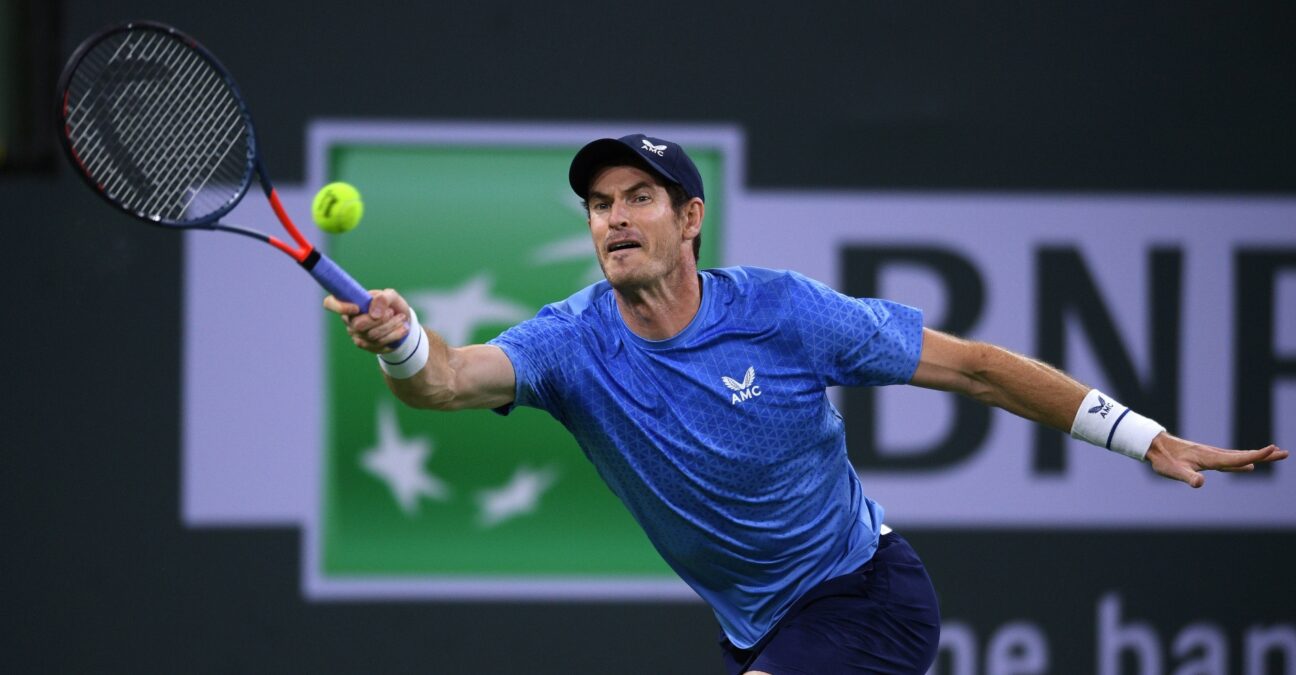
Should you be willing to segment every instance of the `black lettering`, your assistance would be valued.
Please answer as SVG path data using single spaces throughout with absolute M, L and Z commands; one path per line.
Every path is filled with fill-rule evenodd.
M 1276 351 L 1276 283 L 1281 270 L 1296 270 L 1296 250 L 1240 249 L 1234 253 L 1234 348 L 1233 445 L 1240 449 L 1256 449 L 1270 444 L 1274 437 L 1273 392 L 1278 379 L 1296 377 L 1296 358 L 1281 358 Z M 1255 468 L 1261 475 L 1271 475 L 1271 465 L 1260 465 Z
M 1066 339 L 1066 320 L 1073 318 L 1087 337 L 1113 391 L 1109 392 L 1122 403 L 1173 430 L 1177 426 L 1178 410 L 1181 308 L 1182 300 L 1182 251 L 1176 248 L 1157 248 L 1149 252 L 1148 323 L 1150 371 L 1145 382 L 1140 382 L 1132 359 L 1079 251 L 1073 247 L 1047 247 L 1037 251 L 1036 340 L 1039 359 L 1065 369 L 1068 362 L 1069 346 Z M 1034 470 L 1040 473 L 1062 473 L 1066 467 L 1064 448 L 1065 435 L 1047 427 L 1039 426 L 1034 431 Z
M 900 454 L 878 447 L 875 391 L 867 386 L 845 390 L 844 405 L 847 441 L 851 459 L 858 469 L 873 471 L 916 471 L 951 466 L 968 458 L 980 447 L 988 434 L 991 416 L 989 407 L 962 397 L 955 398 L 954 422 L 948 434 L 933 446 Z M 941 325 L 932 328 L 957 334 L 969 332 L 978 321 L 984 302 L 984 285 L 978 272 L 968 259 L 950 250 L 928 247 L 847 247 L 842 251 L 843 291 L 857 297 L 878 297 L 881 270 L 890 265 L 916 266 L 935 272 L 947 290 L 949 299 L 947 315 Z

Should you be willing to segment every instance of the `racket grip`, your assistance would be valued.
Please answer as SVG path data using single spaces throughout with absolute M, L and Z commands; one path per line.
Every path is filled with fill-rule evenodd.
M 300 263 L 321 286 L 337 298 L 358 305 L 362 314 L 368 311 L 372 298 L 368 291 L 330 258 L 317 250 L 314 250 Z M 404 336 L 388 345 L 393 348 L 399 345 L 405 340 Z

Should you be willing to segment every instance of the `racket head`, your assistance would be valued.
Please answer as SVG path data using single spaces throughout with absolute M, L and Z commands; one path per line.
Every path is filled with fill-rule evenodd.
M 250 113 L 230 74 L 204 46 L 172 26 L 150 21 L 131 21 L 106 28 L 86 39 L 72 54 L 58 82 L 58 133 L 68 159 L 91 188 L 112 205 L 147 222 L 175 228 L 206 228 L 234 208 L 246 193 L 259 167 L 256 140 Z

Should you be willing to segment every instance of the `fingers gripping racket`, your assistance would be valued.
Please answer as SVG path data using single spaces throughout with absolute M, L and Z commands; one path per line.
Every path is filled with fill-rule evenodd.
M 62 143 L 68 157 L 89 185 L 110 204 L 149 223 L 175 229 L 203 229 L 235 233 L 268 243 L 296 260 L 320 285 L 336 297 L 368 311 L 370 294 L 339 266 L 308 242 L 288 216 L 263 166 L 249 110 L 228 71 L 200 43 L 172 27 L 160 23 L 139 21 L 110 27 L 88 38 L 74 52 L 60 78 L 58 108 Z M 291 242 L 252 229 L 218 222 L 241 201 L 255 176 Z

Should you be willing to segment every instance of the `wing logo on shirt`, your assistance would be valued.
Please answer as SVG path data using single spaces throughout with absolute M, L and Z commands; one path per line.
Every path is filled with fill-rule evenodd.
M 722 381 L 727 388 L 731 391 L 731 405 L 735 405 L 761 395 L 761 390 L 759 385 L 755 385 L 755 371 L 754 366 L 750 366 L 747 370 L 741 382 L 727 376 L 722 376 Z

